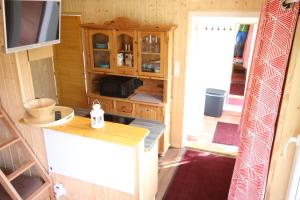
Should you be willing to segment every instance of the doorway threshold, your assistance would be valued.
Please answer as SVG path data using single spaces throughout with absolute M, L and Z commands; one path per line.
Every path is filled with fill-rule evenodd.
M 241 113 L 243 108 L 244 100 L 245 99 L 244 96 L 235 95 L 231 95 L 231 93 L 228 98 L 227 104 L 226 102 L 223 108 L 223 110 L 235 112 Z
M 185 146 L 186 147 L 200 150 L 207 151 L 213 153 L 221 154 L 226 156 L 235 158 L 237 156 L 239 147 L 235 146 L 227 145 L 212 143 L 208 143 L 197 141 L 188 141 Z
M 228 111 L 240 113 L 242 112 L 243 106 L 236 105 L 226 104 L 225 104 L 223 108 L 223 110 Z

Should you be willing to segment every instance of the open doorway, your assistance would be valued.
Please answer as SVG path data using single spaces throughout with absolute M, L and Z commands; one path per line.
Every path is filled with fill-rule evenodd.
M 187 65 L 185 91 L 185 99 L 183 136 L 185 146 L 232 155 L 236 154 L 238 150 L 238 141 L 232 141 L 240 138 L 235 134 L 229 138 L 224 131 L 229 130 L 233 132 L 238 129 L 243 103 L 249 69 L 251 63 L 252 55 L 257 28 L 258 18 L 258 13 L 250 13 L 247 15 L 241 15 L 234 13 L 191 13 L 189 20 L 189 40 L 187 58 Z M 212 110 L 221 107 L 219 111 L 211 111 L 213 115 L 207 114 L 207 104 L 211 104 Z M 208 91 L 221 92 L 214 97 L 208 97 Z M 236 93 L 237 82 L 241 85 L 239 93 Z M 243 43 L 241 44 L 239 34 L 243 36 Z
M 237 30 L 233 56 L 232 69 L 231 77 L 230 86 L 228 93 L 228 98 L 223 109 L 231 111 L 241 112 L 243 106 L 248 79 L 254 47 L 255 38 L 257 30 L 257 23 L 253 23 L 241 24 L 237 24 L 236 29 Z

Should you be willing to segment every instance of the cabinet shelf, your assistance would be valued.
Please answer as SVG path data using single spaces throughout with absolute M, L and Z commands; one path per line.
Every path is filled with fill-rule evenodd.
M 112 50 L 110 49 L 103 49 L 97 48 L 93 48 L 93 51 L 106 52 L 110 52 Z
M 142 55 L 160 55 L 160 53 L 154 52 L 142 52 Z
M 91 74 L 107 75 L 123 76 L 124 76 L 124 74 L 111 72 L 107 71 L 96 70 L 88 69 L 87 72 Z M 151 76 L 137 75 L 126 75 L 127 77 L 131 77 L 142 78 L 146 79 L 161 80 L 168 80 L 168 77 L 155 77 Z
M 151 103 L 142 101 L 132 100 L 130 98 L 137 94 L 133 94 L 131 95 L 127 98 L 122 98 L 114 97 L 104 96 L 91 92 L 87 94 L 89 97 L 96 98 L 106 99 L 110 100 L 114 100 L 126 102 L 142 104 L 147 105 L 155 106 L 164 107 L 166 103 L 162 102 L 163 103 Z
M 122 53 L 133 53 L 133 51 L 120 50 L 117 52 Z

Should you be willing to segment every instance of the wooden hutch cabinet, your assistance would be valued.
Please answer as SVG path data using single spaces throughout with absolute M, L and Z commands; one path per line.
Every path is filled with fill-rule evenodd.
M 173 33 L 176 26 L 172 25 L 153 26 L 149 25 L 141 25 L 130 21 L 126 18 L 118 18 L 112 21 L 107 22 L 102 25 L 92 24 L 82 24 L 84 32 L 85 54 L 88 66 L 86 67 L 87 75 L 87 87 L 89 104 L 91 105 L 94 99 L 98 99 L 104 111 L 108 113 L 159 121 L 165 124 L 166 128 L 159 142 L 159 151 L 162 155 L 169 147 L 170 114 L 171 94 L 171 75 L 173 47 Z M 119 98 L 100 95 L 100 79 L 109 75 L 131 77 L 139 78 L 144 84 L 137 88 L 134 93 L 127 98 Z

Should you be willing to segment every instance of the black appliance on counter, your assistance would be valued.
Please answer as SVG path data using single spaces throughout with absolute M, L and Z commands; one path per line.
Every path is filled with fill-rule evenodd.
M 115 97 L 126 98 L 133 94 L 135 89 L 136 89 L 140 86 L 144 84 L 143 83 L 140 79 L 132 77 L 112 76 L 105 76 L 100 79 L 99 84 L 100 91 L 100 95 L 105 96 Z

